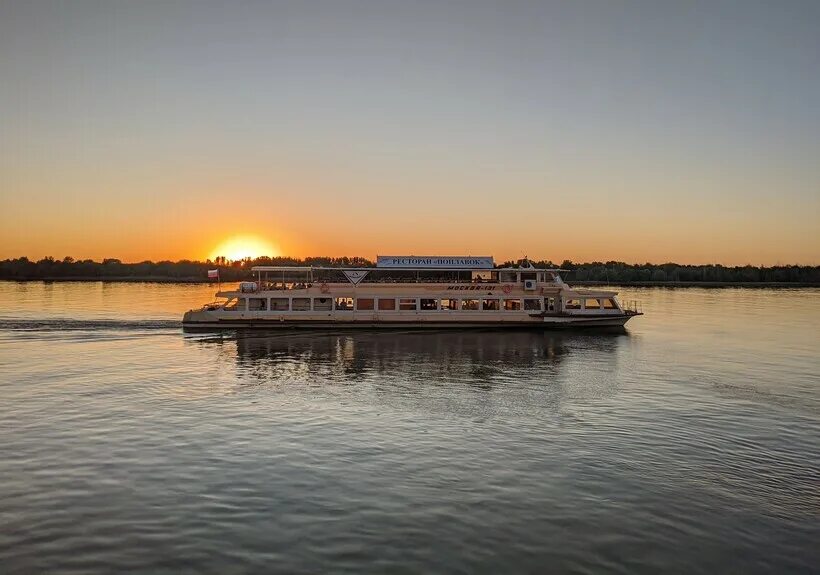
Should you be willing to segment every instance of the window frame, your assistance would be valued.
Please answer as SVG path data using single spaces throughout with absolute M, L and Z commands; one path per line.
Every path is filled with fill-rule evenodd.
M 419 298 L 411 298 L 398 298 L 398 311 L 408 312 L 411 311 L 415 312 L 419 310 Z M 413 308 L 402 307 L 411 305 L 410 302 L 412 302 Z
M 500 298 L 494 297 L 484 297 L 486 298 L 481 298 L 481 302 L 480 307 L 481 311 L 500 311 Z M 495 308 L 487 307 L 488 302 L 495 302 Z
M 376 310 L 380 312 L 385 311 L 396 311 L 397 307 L 396 306 L 396 298 L 383 297 L 379 297 L 375 299 L 377 299 Z M 390 302 L 393 307 L 382 307 L 382 302 L 386 303 Z
M 354 311 L 355 299 L 351 296 L 337 296 L 332 298 L 333 308 L 334 311 L 350 312 Z M 339 305 L 340 300 L 345 300 L 349 303 L 349 307 L 340 308 Z
M 334 305 L 333 298 L 327 296 L 323 297 L 314 297 L 312 303 L 312 311 L 332 311 Z M 318 300 L 328 300 L 327 304 L 325 304 Z M 321 307 L 317 307 L 317 303 L 321 306 Z M 325 308 L 323 305 L 329 305 Z
M 599 311 L 603 308 L 599 297 L 590 298 L 586 296 L 583 300 L 583 306 L 584 310 L 592 310 Z M 589 300 L 596 302 L 598 306 L 588 307 L 587 304 Z
M 522 298 L 502 298 L 501 309 L 504 311 L 522 311 L 523 307 L 523 303 Z M 507 308 L 507 302 L 517 302 L 518 306 L 517 308 Z
M 543 305 L 542 298 L 524 297 L 522 304 L 522 311 L 543 311 Z M 532 303 L 534 302 L 538 305 L 535 307 L 528 307 L 528 302 Z
M 459 300 L 458 298 L 441 298 L 439 301 L 439 311 L 457 311 L 460 309 Z M 450 307 L 444 308 L 443 304 L 444 300 L 450 302 Z

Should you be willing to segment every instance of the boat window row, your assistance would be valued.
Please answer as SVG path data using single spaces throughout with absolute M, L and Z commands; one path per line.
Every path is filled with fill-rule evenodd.
M 569 310 L 582 310 L 582 309 L 591 311 L 606 310 L 614 310 L 619 308 L 614 298 L 574 298 L 565 300 L 564 309 Z
M 343 297 L 287 298 L 263 298 L 252 297 L 231 299 L 222 309 L 229 311 L 394 311 L 543 311 L 543 298 L 537 298 L 364 298 Z M 554 310 L 554 298 L 547 298 L 547 311 Z

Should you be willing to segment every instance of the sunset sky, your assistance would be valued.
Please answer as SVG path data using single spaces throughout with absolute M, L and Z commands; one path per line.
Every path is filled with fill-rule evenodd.
M 148 259 L 205 259 L 226 250 L 268 250 L 273 255 L 494 254 L 497 261 L 515 258 L 745 264 L 820 263 L 820 2 L 697 1 L 381 2 L 31 1 L 0 0 L 0 256 Z

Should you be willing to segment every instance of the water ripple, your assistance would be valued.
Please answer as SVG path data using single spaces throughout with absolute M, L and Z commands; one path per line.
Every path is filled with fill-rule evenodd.
M 444 332 L 182 333 L 177 312 L 198 302 L 202 287 L 146 287 L 146 309 L 134 304 L 134 286 L 0 285 L 0 301 L 18 301 L 18 310 L 0 310 L 0 561 L 4 573 L 213 572 L 432 572 L 795 573 L 816 571 L 820 496 L 820 387 L 816 323 L 820 316 L 816 291 L 793 291 L 787 303 L 773 291 L 645 290 L 636 295 L 649 313 L 622 335 L 486 331 Z

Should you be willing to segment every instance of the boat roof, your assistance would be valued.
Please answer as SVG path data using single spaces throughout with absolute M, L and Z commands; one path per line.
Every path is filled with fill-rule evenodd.
M 421 267 L 417 266 L 397 267 L 391 267 L 387 268 L 374 266 L 366 267 L 315 266 L 253 266 L 251 271 L 256 272 L 289 271 L 306 271 L 327 270 L 350 271 L 389 271 L 393 270 L 406 271 L 479 271 L 483 272 L 502 271 L 533 271 L 566 272 L 571 270 L 556 268 L 516 267 L 493 268 L 471 267 Z

